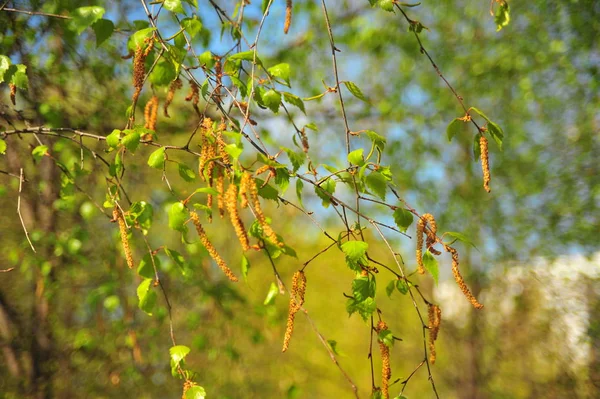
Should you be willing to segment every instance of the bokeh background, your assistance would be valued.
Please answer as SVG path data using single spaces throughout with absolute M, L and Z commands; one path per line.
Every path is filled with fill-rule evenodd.
M 368 1 L 327 2 L 336 42 L 341 79 L 356 82 L 370 101 L 347 100 L 351 130 L 371 129 L 388 138 L 382 163 L 391 166 L 398 193 L 419 212 L 435 214 L 439 230 L 465 233 L 477 247 L 460 244 L 461 266 L 468 284 L 486 308 L 474 311 L 451 278 L 449 257 L 442 257 L 439 285 L 426 277 L 415 277 L 426 296 L 441 306 L 443 317 L 432 374 L 441 398 L 600 398 L 600 78 L 600 3 L 593 0 L 511 2 L 511 23 L 498 32 L 486 1 L 423 1 L 421 5 L 406 11 L 428 28 L 421 33 L 422 43 L 468 106 L 477 106 L 502 127 L 506 135 L 502 152 L 491 142 L 492 194 L 481 188 L 481 170 L 472 153 L 473 131 L 466 128 L 450 144 L 446 138 L 446 124 L 464 113 L 424 56 L 401 16 L 371 7 Z M 29 135 L 8 137 L 6 155 L 0 155 L 0 170 L 17 175 L 22 167 L 27 178 L 21 197 L 21 210 L 37 252 L 31 252 L 16 211 L 20 179 L 0 173 L 0 269 L 15 268 L 0 275 L 0 398 L 172 398 L 181 396 L 181 382 L 170 373 L 168 309 L 162 296 L 152 318 L 137 309 L 137 277 L 126 268 L 116 226 L 93 204 L 105 201 L 106 169 L 87 156 L 72 186 L 50 158 L 35 161 L 30 154 L 37 142 Z M 197 241 L 184 242 L 167 227 L 167 209 L 175 200 L 158 172 L 145 165 L 150 149 L 141 148 L 128 163 L 124 183 L 134 198 L 152 203 L 155 215 L 148 239 L 152 247 L 168 246 L 185 255 L 184 269 L 160 254 L 161 279 L 169 296 L 177 342 L 193 349 L 185 361 L 211 398 L 352 398 L 351 386 L 333 363 L 307 318 L 299 313 L 289 352 L 280 353 L 288 306 L 285 295 L 265 305 L 265 297 L 274 278 L 270 262 L 260 253 L 250 253 L 248 280 L 234 285 L 225 280 Z M 0 127 L 23 126 L 73 127 L 103 135 L 124 126 L 131 95 L 131 61 L 125 60 L 127 37 L 145 20 L 140 2 L 98 2 L 118 29 L 98 49 L 91 28 L 78 37 L 63 20 L 0 10 L 0 53 L 28 66 L 29 91 L 18 94 L 16 108 L 10 104 L 7 85 L 0 85 Z M 349 318 L 345 306 L 353 275 L 344 264 L 343 254 L 334 247 L 309 264 L 305 307 L 322 337 L 335 343 L 339 363 L 359 389 L 360 398 L 370 396 L 369 327 L 356 314 Z M 283 36 L 284 1 L 274 3 L 260 39 L 260 57 L 269 65 L 287 61 L 292 67 L 292 90 L 302 97 L 315 96 L 334 84 L 328 38 L 320 2 L 295 0 L 291 33 Z M 403 339 L 392 348 L 393 395 L 423 358 L 422 329 L 409 297 L 396 292 L 388 298 L 384 288 L 394 276 L 378 275 L 378 303 L 392 332 Z M 289 205 L 271 203 L 265 207 L 276 230 L 299 255 L 274 260 L 282 278 L 289 284 L 293 272 L 330 242 L 306 216 Z M 311 159 L 342 168 L 345 162 L 342 120 L 336 96 L 307 103 L 307 114 L 291 111 L 299 124 L 315 123 L 320 130 L 308 132 Z M 232 15 L 238 2 L 200 0 L 197 12 L 204 28 L 194 43 L 197 52 L 225 53 L 234 42 L 222 30 L 213 3 Z M 157 130 L 161 141 L 182 145 L 198 119 L 180 94 L 171 107 L 171 118 L 160 118 Z M 267 145 L 292 147 L 293 131 L 284 117 L 257 110 L 255 118 Z M 239 275 L 241 254 L 230 225 L 217 218 L 208 230 L 213 242 Z M 60 14 L 91 3 L 77 0 L 9 1 L 4 7 Z M 344 229 L 332 207 L 322 209 L 320 200 L 306 191 L 303 204 L 334 237 Z M 62 163 L 69 166 L 80 163 L 80 147 L 69 140 L 40 137 Z M 410 398 L 434 397 L 423 367 L 409 381 L 403 394 Z M 410 272 L 414 271 L 414 240 L 388 234 Z M 246 5 L 243 33 L 253 39 L 260 16 L 260 1 Z M 393 266 L 384 244 L 372 232 L 366 232 L 372 254 Z M 174 170 L 169 183 L 184 197 L 202 184 L 183 181 Z M 383 222 L 394 223 L 389 211 L 376 205 L 362 209 Z M 146 253 L 145 242 L 135 234 L 132 243 L 137 261 Z M 181 161 L 195 168 L 194 160 L 181 154 Z M 297 202 L 293 188 L 283 196 Z M 244 160 L 256 158 L 248 146 Z M 375 371 L 379 381 L 380 360 L 376 356 Z

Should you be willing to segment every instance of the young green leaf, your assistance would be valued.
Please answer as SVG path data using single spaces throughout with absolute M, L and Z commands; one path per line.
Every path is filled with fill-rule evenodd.
M 476 249 L 478 249 L 477 248 L 473 242 L 465 235 L 459 232 L 446 232 L 445 231 L 444 236 L 449 236 L 472 246 Z
M 394 220 L 400 231 L 405 232 L 412 223 L 413 221 L 413 214 L 409 211 L 403 208 L 396 208 L 393 214 Z
M 354 83 L 350 81 L 345 81 L 344 83 L 346 87 L 350 92 L 352 95 L 361 100 L 365 102 L 369 102 L 368 101 L 359 87 Z
M 387 294 L 389 298 L 393 292 L 395 288 L 396 282 L 397 280 L 393 279 L 395 280 L 391 280 L 386 287 L 386 294 Z
M 146 253 L 142 259 L 137 269 L 137 274 L 146 279 L 151 279 L 155 278 L 155 272 L 150 253 Z M 157 269 L 160 264 L 160 259 L 156 256 L 154 259 Z
M 200 66 L 204 66 L 209 69 L 211 69 L 215 64 L 215 60 L 213 55 L 211 51 L 208 50 L 198 56 L 198 61 L 199 59 Z
M 92 27 L 95 33 L 96 39 L 96 47 L 98 47 L 104 43 L 104 42 L 110 38 L 114 31 L 114 25 L 112 21 L 107 19 L 100 19 L 94 23 Z
M 431 254 L 429 250 L 427 250 L 423 256 L 423 264 L 425 268 L 432 276 L 434 280 L 436 285 L 438 284 L 439 276 L 439 267 L 437 259 Z
M 151 277 L 142 281 L 139 285 L 137 289 L 138 303 L 139 308 L 146 313 L 151 316 L 153 310 L 156 303 L 157 296 L 155 291 L 151 287 L 153 280 Z
M 329 178 L 323 182 L 320 186 L 315 186 L 315 192 L 319 198 L 321 198 L 323 207 L 328 207 L 331 202 L 330 195 L 334 194 L 336 187 L 336 182 L 333 178 Z
M 267 91 L 262 95 L 262 101 L 266 107 L 267 107 L 276 114 L 278 113 L 279 107 L 281 103 L 281 94 L 278 92 L 272 89 L 271 89 Z
M 165 149 L 166 148 L 162 147 L 153 152 L 150 156 L 148 160 L 148 165 L 153 168 L 159 169 L 163 169 L 164 167 L 166 155 L 165 157 Z
M 45 145 L 40 145 L 35 147 L 32 151 L 32 155 L 35 161 L 39 161 L 43 157 L 47 155 L 48 153 L 48 147 Z
M 508 25 L 510 21 L 510 9 L 509 4 L 505 1 L 501 1 L 499 6 L 495 13 L 494 20 L 497 27 L 497 31 L 499 31 L 504 27 Z
M 396 282 L 396 287 L 399 292 L 403 295 L 405 295 L 408 293 L 409 287 L 405 280 L 399 279 Z
M 180 177 L 182 177 L 185 181 L 190 182 L 194 181 L 196 177 L 196 175 L 194 171 L 186 165 L 182 163 L 178 163 L 178 169 Z
M 450 142 L 455 135 L 459 134 L 464 123 L 460 118 L 454 118 L 447 127 L 446 131 L 448 140 Z
M 373 131 L 369 130 L 367 130 L 364 132 L 367 136 L 380 151 L 383 151 L 385 147 L 386 143 L 386 138 Z
M 196 385 L 194 385 L 187 390 L 185 394 L 185 399 L 205 399 L 206 397 L 206 392 L 204 388 L 200 386 Z
M 178 345 L 170 348 L 169 351 L 171 360 L 176 364 L 180 363 L 190 352 L 190 348 L 186 346 L 182 345 Z
M 4 154 L 6 153 L 7 145 L 5 140 L 0 139 L 0 154 Z
M 500 150 L 502 150 L 502 146 L 504 135 L 503 131 L 500 127 L 500 126 L 495 123 L 489 120 L 488 125 L 488 131 L 498 146 Z
M 133 130 L 125 130 L 124 132 L 126 135 L 122 138 L 121 142 L 130 152 L 134 153 L 138 146 L 140 142 L 140 135 L 137 131 Z
M 362 277 L 357 278 L 352 281 L 352 292 L 354 297 L 357 301 L 361 302 L 365 300 L 370 297 L 375 298 L 376 286 L 375 280 L 368 277 L 364 277 L 360 276 Z
M 285 82 L 286 86 L 290 87 L 290 80 L 289 82 L 290 74 L 290 65 L 286 63 L 281 63 L 269 68 L 268 67 L 268 72 L 272 77 L 279 78 Z
M 98 6 L 89 6 L 87 7 L 81 7 L 74 10 L 71 14 L 71 28 L 79 35 L 87 28 L 89 27 L 97 21 L 101 19 L 105 12 L 105 8 Z
M 362 166 L 365 163 L 364 158 L 364 149 L 360 148 L 349 153 L 347 157 L 349 162 L 354 165 Z
M 270 305 L 274 303 L 276 297 L 279 292 L 278 286 L 273 282 L 271 282 L 270 288 L 264 301 L 264 305 Z
M 168 222 L 170 228 L 179 231 L 184 231 L 185 223 L 189 217 L 188 211 L 187 210 L 182 202 L 174 202 L 170 208 L 168 213 L 169 219 L 169 224 Z
M 380 173 L 373 170 L 366 178 L 366 183 L 370 190 L 372 191 L 379 197 L 383 200 L 385 200 L 388 180 Z
M 389 329 L 381 330 L 378 334 L 378 339 L 384 343 L 387 346 L 391 348 L 393 345 L 395 340 L 392 333 Z
M 242 275 L 247 284 L 248 280 L 248 274 L 251 267 L 250 263 L 246 256 L 242 254 L 241 269 Z
M 164 8 L 172 12 L 176 13 L 185 14 L 185 11 L 181 2 L 181 0 L 164 0 L 163 4 Z
M 347 264 L 349 268 L 355 271 L 361 271 L 361 265 L 367 265 L 368 263 L 366 256 L 366 252 L 368 248 L 368 243 L 363 241 L 349 241 L 342 244 L 340 248 L 345 255 L 345 259 Z
M 305 106 L 303 100 L 299 97 L 291 93 L 287 92 L 282 92 L 284 100 L 288 103 L 298 108 L 305 114 L 306 114 Z
M 185 29 L 185 31 L 189 34 L 192 39 L 202 30 L 202 23 L 194 14 L 194 18 L 186 18 L 181 20 L 181 22 L 180 26 Z

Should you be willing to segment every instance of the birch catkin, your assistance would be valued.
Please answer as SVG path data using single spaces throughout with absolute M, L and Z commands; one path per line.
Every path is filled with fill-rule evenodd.
M 133 258 L 128 236 L 128 232 L 127 227 L 123 215 L 116 206 L 113 210 L 113 219 L 118 222 L 123 248 L 126 259 L 127 265 L 131 270 L 134 266 Z
M 480 150 L 481 163 L 482 167 L 484 184 L 484 188 L 488 193 L 491 192 L 490 184 L 491 180 L 489 165 L 488 141 L 485 136 L 481 135 L 479 140 Z
M 240 217 L 239 212 L 237 206 L 237 187 L 235 184 L 231 184 L 228 189 L 225 195 L 225 203 L 228 212 L 230 216 L 230 219 L 243 250 L 246 251 L 250 248 L 248 236 L 246 230 Z
M 190 212 L 191 219 L 196 229 L 201 242 L 211 257 L 228 278 L 233 282 L 237 282 L 238 279 L 229 268 L 225 262 L 218 253 L 216 249 L 209 240 L 201 224 L 197 212 Z
M 306 277 L 303 271 L 299 270 L 294 275 L 292 285 L 287 322 L 282 351 L 283 352 L 287 351 L 290 342 L 294 327 L 295 314 L 300 310 L 304 302 L 306 287 Z
M 429 330 L 429 339 L 430 359 L 430 363 L 434 364 L 436 360 L 436 355 L 435 342 L 437 338 L 439 331 L 441 320 L 441 310 L 438 305 L 432 304 L 428 304 L 428 318 L 429 322 L 428 326 Z
M 284 21 L 284 33 L 287 34 L 289 30 L 291 24 L 292 14 L 292 0 L 286 0 L 285 23 Z
M 379 339 L 378 342 L 380 350 L 380 354 L 382 359 L 382 378 L 381 393 L 383 399 L 389 399 L 389 381 L 391 377 L 390 353 L 390 349 L 383 341 Z M 383 321 L 379 321 L 376 330 L 378 333 L 388 329 L 387 324 Z
M 464 281 L 459 269 L 459 259 L 458 252 L 452 247 L 446 245 L 445 248 L 446 251 L 451 253 L 452 257 L 452 271 L 454 278 L 457 283 L 463 294 L 471 303 L 477 310 L 483 308 L 483 305 L 477 301 L 477 300 L 471 292 Z

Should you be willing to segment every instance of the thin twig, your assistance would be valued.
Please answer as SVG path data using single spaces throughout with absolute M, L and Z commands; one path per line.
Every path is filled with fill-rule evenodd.
M 63 15 L 48 13 L 32 11 L 10 8 L 2 7 L 0 11 L 4 11 L 18 13 L 26 14 L 32 16 L 43 16 L 56 18 L 65 19 L 72 19 L 72 17 Z
M 28 242 L 34 253 L 36 253 L 36 251 L 30 239 L 29 234 L 22 216 L 21 211 L 21 203 L 22 185 L 24 180 L 23 177 L 23 168 L 20 168 L 19 187 L 18 197 L 17 204 L 17 212 L 19 217 Z

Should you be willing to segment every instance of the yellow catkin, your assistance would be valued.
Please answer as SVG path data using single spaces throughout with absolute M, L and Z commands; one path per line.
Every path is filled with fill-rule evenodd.
M 299 270 L 294 275 L 292 285 L 287 322 L 282 351 L 283 353 L 288 349 L 294 327 L 294 323 L 295 315 L 300 309 L 304 303 L 306 287 L 306 277 L 303 271 Z
M 389 381 L 391 377 L 390 352 L 389 348 L 382 340 L 378 340 L 380 350 L 380 354 L 382 359 L 382 374 L 381 397 L 384 399 L 389 399 Z M 378 333 L 388 329 L 387 324 L 383 321 L 379 321 L 376 330 Z
M 215 188 L 218 192 L 217 199 L 217 205 L 219 213 L 220 218 L 223 218 L 225 213 L 225 202 L 224 177 L 222 168 L 218 168 L 217 173 Z
M 231 184 L 228 189 L 225 196 L 225 202 L 230 218 L 232 225 L 239 240 L 243 250 L 246 251 L 250 248 L 248 236 L 238 211 L 237 204 L 237 187 L 235 184 Z
M 244 172 L 241 178 L 240 187 L 240 204 L 242 209 L 247 208 L 249 203 L 248 194 L 249 190 L 250 180 L 252 180 L 250 173 L 246 172 Z
M 16 105 L 16 96 L 17 88 L 15 84 L 11 83 L 9 83 L 10 94 L 10 98 L 11 102 L 15 107 Z
M 427 236 L 426 244 L 427 248 L 432 254 L 439 255 L 442 253 L 438 251 L 432 246 L 436 244 L 437 225 L 434 217 L 432 214 L 426 213 L 421 217 L 425 220 L 428 227 L 429 228 L 424 231 Z
M 197 85 L 192 81 L 190 81 L 190 90 L 189 95 L 185 97 L 185 101 L 192 102 L 193 105 L 197 106 L 199 102 L 199 89 Z
M 452 270 L 454 278 L 464 295 L 471 303 L 476 309 L 480 309 L 484 306 L 478 302 L 469 289 L 464 281 L 459 269 L 459 259 L 458 252 L 452 247 L 446 245 L 445 248 L 446 251 L 451 253 L 452 257 Z
M 134 56 L 133 64 L 133 85 L 134 87 L 133 102 L 136 102 L 142 89 L 144 83 L 145 75 L 145 61 L 148 55 L 152 49 L 151 43 L 153 39 L 149 38 L 144 43 L 148 45 L 145 49 L 140 45 L 137 46 Z
M 304 153 L 308 153 L 309 149 L 309 145 L 308 138 L 304 129 L 304 128 L 300 130 L 300 131 L 302 146 Z
M 286 0 L 286 9 L 285 16 L 284 29 L 284 33 L 287 34 L 289 30 L 291 24 L 292 14 L 292 0 Z
M 268 165 L 263 165 L 255 171 L 255 175 L 257 176 L 269 170 L 270 170 L 271 167 Z
M 221 88 L 223 87 L 222 80 L 223 75 L 222 66 L 222 62 L 220 57 L 214 57 L 216 58 L 215 67 L 216 85 L 215 89 L 214 94 L 212 97 L 217 104 L 219 104 L 222 102 L 221 97 Z
M 200 238 L 201 243 L 204 246 L 211 257 L 229 279 L 234 282 L 238 282 L 238 279 L 229 268 L 225 262 L 220 256 L 215 248 L 209 240 L 201 224 L 198 216 L 195 211 L 190 212 L 191 219 Z
M 157 96 L 153 95 L 148 101 L 144 109 L 144 115 L 145 123 L 144 128 L 152 130 L 156 130 L 157 115 L 159 100 Z
M 433 365 L 436 360 L 436 355 L 435 342 L 437 338 L 440 326 L 441 320 L 441 310 L 438 305 L 432 304 L 428 304 L 428 318 L 429 322 L 428 326 L 429 330 L 429 341 L 430 357 L 430 361 Z
M 113 219 L 118 222 L 124 252 L 126 259 L 127 265 L 131 270 L 134 266 L 133 258 L 128 236 L 128 232 L 123 215 L 116 206 L 113 210 Z
M 484 188 L 488 193 L 491 192 L 490 183 L 491 179 L 489 164 L 488 142 L 487 138 L 481 135 L 479 141 L 481 162 L 483 174 Z
M 164 114 L 166 117 L 170 117 L 169 113 L 168 112 L 168 108 L 172 102 L 174 98 L 175 92 L 181 88 L 182 84 L 181 80 L 178 78 L 171 82 L 167 95 L 163 109 L 164 110 Z
M 422 252 L 423 242 L 423 235 L 425 224 L 424 218 L 419 218 L 416 229 L 416 237 L 417 241 L 416 246 L 416 259 L 418 267 L 418 274 L 425 274 L 425 270 L 424 268 L 422 256 L 423 256 Z
M 258 195 L 258 189 L 254 178 L 250 178 L 248 187 L 251 201 L 255 211 L 256 217 L 263 230 L 264 236 L 268 239 L 274 244 L 280 247 L 284 247 L 284 243 L 280 242 L 277 236 L 271 227 L 267 222 L 264 214 L 261 207 Z
M 201 151 L 199 161 L 199 166 L 198 171 L 201 178 L 205 181 L 204 172 L 210 158 L 214 157 L 214 146 L 209 138 L 209 137 L 213 137 L 213 127 L 212 129 L 213 121 L 209 118 L 204 118 L 202 125 L 201 132 Z

